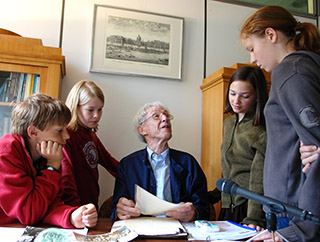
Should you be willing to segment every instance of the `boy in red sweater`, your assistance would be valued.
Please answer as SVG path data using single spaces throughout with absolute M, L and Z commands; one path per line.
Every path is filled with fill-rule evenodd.
M 12 111 L 11 134 L 7 134 L 0 139 L 0 224 L 14 223 L 19 222 L 26 225 L 32 225 L 41 222 L 67 228 L 73 228 L 92 227 L 96 225 L 97 221 L 97 212 L 94 204 L 87 204 L 80 207 L 67 206 L 62 202 L 61 197 L 63 190 L 61 179 L 60 168 L 62 156 L 62 147 L 66 142 L 69 137 L 66 127 L 71 117 L 70 111 L 64 103 L 47 95 L 39 94 L 35 94 L 28 97 L 24 102 L 17 104 Z

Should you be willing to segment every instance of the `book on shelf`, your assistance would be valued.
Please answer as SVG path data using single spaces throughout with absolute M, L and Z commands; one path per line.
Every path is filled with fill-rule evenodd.
M 10 72 L 0 72 L 0 100 L 1 102 L 4 101 L 8 82 L 7 81 L 9 77 L 10 79 Z
M 8 72 L 4 72 L 0 71 L 0 102 L 20 102 L 31 94 L 34 93 L 39 92 L 40 79 L 40 75 L 28 73 Z
M 6 83 L 4 94 L 3 99 L 4 102 L 8 102 L 9 100 L 9 98 L 11 86 L 12 75 L 11 74 L 9 78 L 7 78 Z
M 19 80 L 16 90 L 15 95 L 15 97 L 17 101 L 18 102 L 22 100 L 24 99 L 22 98 L 21 100 L 22 94 L 20 93 L 24 92 L 23 87 L 24 80 L 24 76 L 25 75 L 21 74 L 20 73 Z
M 23 77 L 23 81 L 21 90 L 20 95 L 21 95 L 20 100 L 20 101 L 24 100 L 25 95 L 26 83 L 27 79 L 27 75 L 24 74 Z
M 11 116 L 11 114 L 9 113 L 2 112 L 4 113 L 0 113 L 0 136 L 1 138 L 4 134 L 9 133 L 10 133 Z
M 18 76 L 18 74 L 20 75 L 20 73 L 13 73 L 12 72 L 11 83 L 11 84 L 9 92 L 9 99 L 8 101 L 10 102 L 14 100 L 14 93 L 16 89 L 16 86 L 18 82 L 17 80 Z
M 25 98 L 29 96 L 31 92 L 32 75 L 33 74 L 28 73 L 26 78 L 26 85 L 24 95 Z

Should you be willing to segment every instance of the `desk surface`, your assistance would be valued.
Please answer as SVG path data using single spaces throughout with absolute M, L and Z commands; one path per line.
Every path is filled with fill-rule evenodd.
M 90 228 L 88 234 L 91 235 L 102 234 L 110 232 L 113 224 L 114 220 L 109 218 L 99 218 L 97 225 L 93 228 Z M 176 239 L 172 240 L 166 239 L 149 239 L 137 238 L 133 241 L 154 242 L 166 241 L 164 242 L 173 241 L 188 241 L 185 239 Z M 10 227 L 21 228 L 26 227 L 23 225 L 18 223 L 14 223 L 14 224 L 1 225 L 1 227 Z M 39 227 L 51 227 L 47 225 L 44 225 L 46 226 L 41 225 L 36 225 Z
M 100 218 L 96 227 L 89 229 L 89 230 L 88 234 L 92 235 L 97 234 L 101 234 L 106 233 L 111 231 L 112 223 L 113 225 L 114 220 L 109 218 Z M 167 239 L 149 239 L 137 238 L 133 240 L 136 241 L 142 241 L 146 242 L 150 241 L 154 242 L 159 241 L 165 241 L 167 242 L 171 240 Z M 185 239 L 175 239 L 171 241 L 188 241 Z

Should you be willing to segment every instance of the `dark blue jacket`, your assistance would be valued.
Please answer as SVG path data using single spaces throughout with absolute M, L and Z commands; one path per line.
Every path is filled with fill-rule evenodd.
M 209 208 L 207 192 L 207 183 L 206 178 L 200 166 L 193 156 L 187 153 L 179 151 L 173 149 L 169 149 L 170 165 L 170 174 L 171 190 L 173 203 L 186 202 L 191 202 L 195 208 L 198 215 L 197 219 L 209 219 Z M 125 197 L 131 200 L 135 201 L 134 197 L 135 185 L 136 184 L 153 194 L 156 195 L 156 180 L 154 176 L 152 168 L 148 159 L 148 154 L 146 149 L 137 151 L 122 159 L 119 164 L 113 196 L 112 209 L 113 209 L 111 218 L 116 218 L 116 206 L 120 197 Z

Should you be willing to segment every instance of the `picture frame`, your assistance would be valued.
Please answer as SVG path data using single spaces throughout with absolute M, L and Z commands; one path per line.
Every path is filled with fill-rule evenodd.
M 90 72 L 96 72 L 144 76 L 181 80 L 182 72 L 183 31 L 184 18 L 166 15 L 134 10 L 96 4 L 94 7 L 94 12 L 92 46 Z

